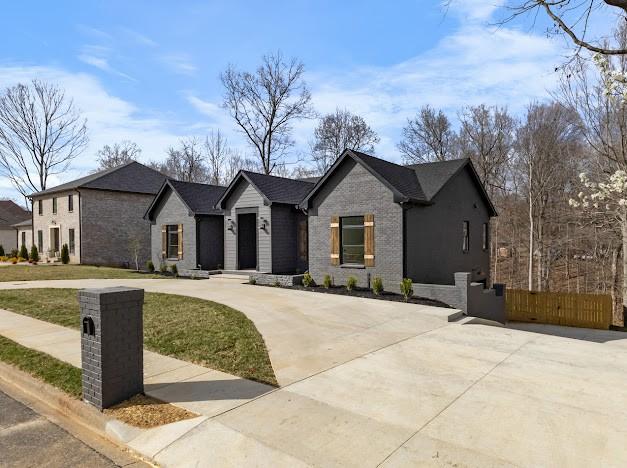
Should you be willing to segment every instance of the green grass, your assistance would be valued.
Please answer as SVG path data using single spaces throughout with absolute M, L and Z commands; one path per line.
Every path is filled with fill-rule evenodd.
M 81 369 L 75 367 L 59 360 L 49 355 L 23 346 L 0 335 L 0 361 L 10 364 L 35 377 L 58 388 L 68 394 L 76 398 L 81 397 L 82 392 Z
M 90 279 L 133 279 L 162 278 L 162 276 L 150 274 L 139 273 L 133 270 L 118 268 L 90 266 L 86 265 L 8 265 L 0 267 L 0 282 L 40 280 Z
M 159 353 L 249 379 L 273 385 L 277 383 L 263 338 L 252 323 L 243 313 L 222 304 L 196 298 L 158 293 L 146 293 L 144 308 L 144 344 L 146 348 Z M 0 290 L 0 308 L 71 328 L 79 329 L 79 312 L 76 289 L 45 289 Z

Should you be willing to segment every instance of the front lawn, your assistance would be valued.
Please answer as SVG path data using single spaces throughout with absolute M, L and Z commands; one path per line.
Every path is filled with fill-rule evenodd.
M 56 387 L 68 394 L 76 398 L 82 397 L 82 390 L 81 369 L 59 360 L 45 353 L 30 349 L 0 335 L 0 361 L 10 364 L 31 375 L 42 380 L 47 383 Z
M 6 265 L 0 267 L 0 282 L 19 281 L 46 280 L 96 279 L 134 279 L 157 278 L 164 278 L 155 274 L 146 274 L 127 269 L 81 265 L 47 265 Z
M 221 304 L 196 298 L 158 293 L 145 293 L 144 318 L 144 345 L 149 350 L 249 379 L 273 385 L 277 383 L 263 338 L 252 323 L 243 313 Z M 79 310 L 76 289 L 45 289 L 0 290 L 0 308 L 71 328 L 79 328 Z

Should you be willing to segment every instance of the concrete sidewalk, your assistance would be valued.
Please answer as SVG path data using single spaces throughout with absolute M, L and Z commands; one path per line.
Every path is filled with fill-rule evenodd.
M 274 389 L 270 386 L 244 379 L 222 372 L 144 350 L 144 372 L 145 394 L 176 405 L 203 416 L 214 416 Z M 81 367 L 80 333 L 74 330 L 8 311 L 0 309 L 0 334 L 22 345 L 45 353 L 77 367 Z

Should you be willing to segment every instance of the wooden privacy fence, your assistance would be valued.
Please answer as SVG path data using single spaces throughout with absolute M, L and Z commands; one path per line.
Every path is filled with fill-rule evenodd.
M 535 292 L 523 290 L 515 290 L 507 289 L 506 294 L 506 310 L 508 320 L 513 321 L 529 322 L 600 329 L 608 329 L 611 323 L 612 315 L 612 301 L 610 295 L 544 292 Z

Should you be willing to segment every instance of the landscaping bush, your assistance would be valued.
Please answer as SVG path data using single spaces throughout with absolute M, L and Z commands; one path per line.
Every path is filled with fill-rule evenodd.
M 63 264 L 68 264 L 70 260 L 69 253 L 69 249 L 67 244 L 63 244 L 61 251 L 61 260 Z
M 275 280 L 274 285 L 274 287 L 281 287 L 281 284 L 279 280 L 277 280 L 279 279 Z
M 254 285 L 256 285 L 256 278 L 252 277 L 249 277 L 249 284 Z
M 303 276 L 302 282 L 305 287 L 309 287 L 313 285 L 313 279 L 310 273 L 309 272 L 305 272 Z
M 29 258 L 28 251 L 25 245 L 23 243 L 20 248 L 19 255 L 19 257 L 24 258 L 22 259 L 28 260 Z
M 409 278 L 404 278 L 400 284 L 400 290 L 406 302 L 413 296 L 412 280 Z
M 170 267 L 170 270 L 172 274 L 174 277 L 178 277 L 178 269 L 176 264 L 172 264 Z
M 5 256 L 5 252 L 3 247 L 4 246 L 0 245 L 0 257 L 4 257 Z
M 379 277 L 374 277 L 373 279 L 372 288 L 373 294 L 374 294 L 378 296 L 382 294 L 383 292 L 383 282 L 381 278 Z
M 149 261 L 146 262 L 146 267 L 149 272 L 152 273 L 155 271 L 155 267 L 153 262 L 149 260 Z
M 323 284 L 324 288 L 329 289 L 332 285 L 332 279 L 330 275 L 326 274 L 323 278 Z
M 37 247 L 34 244 L 31 249 L 30 256 L 30 260 L 35 263 L 39 261 L 39 255 Z
M 349 276 L 347 279 L 346 288 L 348 291 L 351 291 L 356 287 L 357 283 L 357 278 L 353 276 Z
M 167 264 L 163 263 L 161 263 L 160 268 L 160 272 L 163 274 L 167 273 L 168 269 Z
M 12 249 L 9 254 L 8 256 L 11 258 L 17 258 L 19 255 L 19 253 L 17 249 Z

